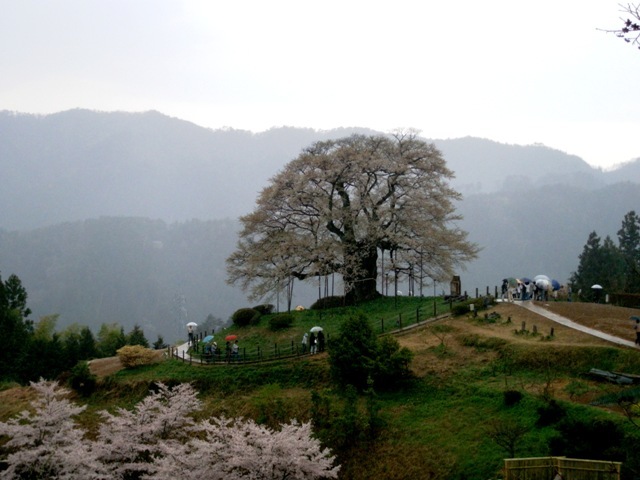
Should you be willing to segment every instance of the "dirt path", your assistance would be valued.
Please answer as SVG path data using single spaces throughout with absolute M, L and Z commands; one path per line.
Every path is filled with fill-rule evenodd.
M 565 317 L 551 311 L 543 306 L 530 301 L 526 301 L 524 302 L 515 302 L 515 304 L 547 318 L 557 323 L 583 332 L 593 336 L 601 338 L 615 344 L 635 348 L 636 346 L 634 341 L 623 339 L 608 333 L 590 327 L 580 323 L 575 322 Z

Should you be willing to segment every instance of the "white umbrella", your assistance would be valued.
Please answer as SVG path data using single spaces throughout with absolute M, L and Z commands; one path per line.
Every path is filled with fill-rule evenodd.
M 319 326 L 315 326 L 310 329 L 310 332 L 315 333 L 323 330 L 323 328 Z
M 598 284 L 595 284 L 590 287 L 593 289 L 603 289 L 603 287 L 602 286 Z
M 545 275 L 536 275 L 533 279 L 534 283 L 536 283 L 537 285 L 538 280 L 544 280 L 548 282 L 550 285 L 551 281 L 551 278 Z
M 198 324 L 194 322 L 190 322 L 185 325 L 188 327 L 197 327 L 198 325 Z
M 546 289 L 551 285 L 551 281 L 544 278 L 540 278 L 534 281 L 535 285 L 539 288 Z

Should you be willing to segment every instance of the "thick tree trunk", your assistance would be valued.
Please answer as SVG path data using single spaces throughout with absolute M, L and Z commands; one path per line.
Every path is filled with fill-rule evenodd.
M 365 249 L 359 249 L 357 255 L 360 260 L 359 266 L 351 272 L 347 272 L 344 278 L 346 289 L 346 299 L 347 303 L 356 303 L 376 298 L 380 295 L 377 291 L 377 263 L 378 253 L 376 247 L 368 247 Z

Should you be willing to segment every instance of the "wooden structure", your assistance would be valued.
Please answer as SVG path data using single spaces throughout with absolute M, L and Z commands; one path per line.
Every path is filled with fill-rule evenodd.
M 620 480 L 622 462 L 587 460 L 562 457 L 536 457 L 534 458 L 505 459 L 504 480 Z
M 461 283 L 460 276 L 453 276 L 453 278 L 450 283 L 450 296 L 455 297 L 462 295 L 461 287 Z

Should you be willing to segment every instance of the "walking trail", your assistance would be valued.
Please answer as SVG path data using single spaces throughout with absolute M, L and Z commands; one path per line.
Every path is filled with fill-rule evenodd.
M 581 325 L 565 317 L 556 314 L 547 310 L 531 301 L 514 301 L 514 304 L 519 305 L 537 314 L 545 317 L 555 322 L 563 325 L 606 340 L 613 343 L 629 347 L 635 348 L 636 346 L 634 342 L 617 337 L 592 328 Z
M 190 346 L 189 342 L 184 343 L 184 344 L 174 347 L 174 355 L 185 361 L 190 362 L 194 361 L 198 363 L 202 363 L 200 359 L 192 358 L 188 352 L 189 346 Z

